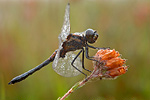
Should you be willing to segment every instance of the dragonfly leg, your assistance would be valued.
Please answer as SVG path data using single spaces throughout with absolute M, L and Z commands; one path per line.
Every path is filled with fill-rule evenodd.
M 85 49 L 86 58 L 93 61 L 100 62 L 98 63 L 102 64 L 104 63 L 97 60 L 95 60 L 93 56 L 91 57 L 89 57 L 88 46 L 86 46 Z
M 91 71 L 85 68 L 84 65 L 84 48 L 82 48 L 82 52 L 83 50 L 82 55 L 82 68 L 87 71 L 90 72 L 91 72 Z
M 83 50 L 81 50 L 73 60 L 71 63 L 72 66 L 81 73 L 83 74 L 87 77 L 88 76 L 76 67 L 73 65 L 73 64 L 77 58 L 81 53 Z
M 93 56 L 89 57 L 89 53 L 88 46 L 86 46 L 85 49 L 86 58 L 90 60 L 96 61 Z
M 110 49 L 110 47 L 105 47 L 99 48 L 101 47 L 95 47 L 88 44 L 86 45 L 89 47 L 95 49 Z

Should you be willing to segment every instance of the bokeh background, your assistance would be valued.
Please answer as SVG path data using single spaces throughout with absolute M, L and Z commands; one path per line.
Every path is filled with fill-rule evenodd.
M 30 77 L 23 81 L 14 85 L 8 85 L 8 82 L 14 77 L 34 67 L 42 62 L 46 59 L 52 54 L 54 50 L 58 48 L 58 36 L 61 31 L 61 29 L 63 22 L 65 7 L 67 4 L 68 0 L 56 0 L 38 1 L 32 0 L 12 1 L 6 0 L 8 1 L 0 1 L 0 100 L 55 100 L 59 97 L 64 95 L 75 83 L 83 79 L 85 77 L 81 75 L 74 77 L 68 78 L 60 76 L 52 70 L 52 64 L 50 64 L 44 68 L 34 74 Z M 150 100 L 150 52 L 150 1 L 148 0 L 87 0 L 70 0 L 71 8 L 70 10 L 71 32 L 80 32 L 84 31 L 88 28 L 92 28 L 97 30 L 99 34 L 99 37 L 97 41 L 93 46 L 102 47 L 109 47 L 118 51 L 122 54 L 122 58 L 126 58 L 127 60 L 126 66 L 127 65 L 131 66 L 130 67 L 127 73 L 121 76 L 115 80 L 104 80 L 93 82 L 87 84 L 83 87 L 74 92 L 67 100 Z M 85 63 L 85 67 L 92 70 L 92 61 L 86 60 Z M 96 50 L 90 50 L 90 55 L 94 55 L 96 52 Z

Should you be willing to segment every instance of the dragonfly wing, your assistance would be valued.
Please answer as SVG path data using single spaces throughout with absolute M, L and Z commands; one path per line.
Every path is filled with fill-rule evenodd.
M 63 58 L 59 58 L 59 53 L 60 55 L 59 50 L 59 48 L 55 57 L 55 60 L 53 62 L 53 68 L 55 72 L 62 76 L 67 77 L 71 77 L 76 76 L 80 74 L 82 74 L 72 66 L 71 63 L 76 56 L 77 55 L 73 53 L 73 51 L 66 53 L 65 57 Z M 81 60 L 79 57 L 75 60 L 74 65 L 74 66 L 78 68 L 78 69 L 82 71 L 82 67 Z
M 70 34 L 70 7 L 69 3 L 66 7 L 65 11 L 64 22 L 62 27 L 61 32 L 58 38 L 59 38 L 59 50 L 58 48 L 57 53 L 53 62 L 53 66 L 52 64 L 54 70 L 60 75 L 66 77 L 71 77 L 76 76 L 80 74 L 80 72 L 75 69 L 71 64 L 71 63 L 76 56 L 77 55 L 73 53 L 75 52 L 67 52 L 64 58 L 61 58 L 60 55 L 60 50 L 62 49 L 62 45 L 64 41 L 66 41 L 67 36 Z M 79 70 L 83 70 L 82 69 L 81 59 L 79 57 L 75 60 L 74 64 Z
M 59 45 L 60 45 L 65 41 L 67 37 L 70 33 L 70 5 L 68 2 L 68 6 L 67 4 L 65 11 L 64 22 L 62 27 L 61 32 L 58 38 L 59 38 Z

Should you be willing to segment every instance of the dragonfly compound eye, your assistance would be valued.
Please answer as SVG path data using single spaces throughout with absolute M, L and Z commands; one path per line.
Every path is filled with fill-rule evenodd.
M 98 36 L 97 32 L 92 29 L 87 29 L 86 32 L 86 36 L 85 34 L 86 40 L 90 43 L 95 43 L 96 39 L 97 41 Z

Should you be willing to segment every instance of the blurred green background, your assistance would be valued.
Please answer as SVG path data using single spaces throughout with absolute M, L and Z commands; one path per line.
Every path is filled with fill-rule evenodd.
M 23 81 L 14 85 L 8 85 L 8 82 L 14 77 L 34 67 L 42 62 L 46 59 L 52 54 L 54 50 L 58 48 L 58 36 L 61 31 L 61 29 L 63 22 L 65 7 L 67 4 L 68 0 L 34 1 L 8 1 L 0 1 L 0 100 L 55 100 L 59 97 L 64 95 L 75 83 L 83 79 L 85 77 L 81 75 L 74 77 L 68 78 L 60 76 L 52 70 L 52 64 L 50 64 L 41 70 L 37 72 L 30 77 Z M 122 54 L 122 58 L 128 59 L 126 65 L 130 66 L 128 72 L 115 80 L 105 80 L 93 82 L 87 84 L 83 87 L 72 94 L 70 96 L 67 100 L 150 100 L 150 52 L 150 1 L 148 0 L 92 0 L 70 0 L 71 8 L 70 10 L 71 32 L 80 32 L 84 31 L 88 28 L 92 28 L 98 31 L 99 37 L 97 41 L 93 46 L 102 47 L 109 47 L 113 48 L 118 51 Z M 92 69 L 92 61 L 86 60 L 85 62 L 86 68 L 93 70 Z M 94 55 L 96 52 L 96 50 L 90 50 L 90 55 Z

